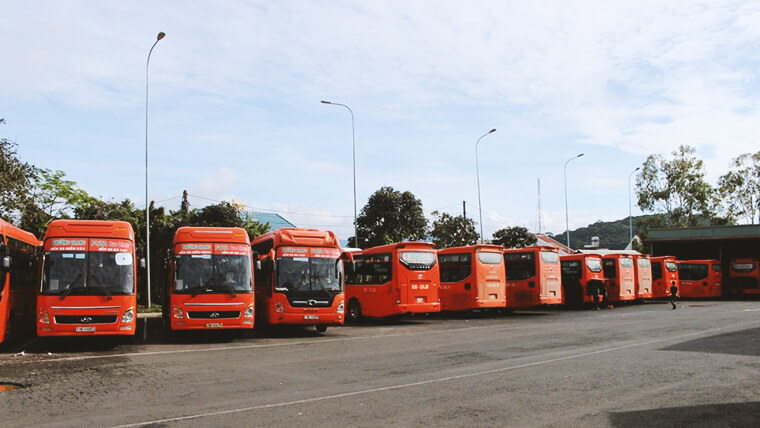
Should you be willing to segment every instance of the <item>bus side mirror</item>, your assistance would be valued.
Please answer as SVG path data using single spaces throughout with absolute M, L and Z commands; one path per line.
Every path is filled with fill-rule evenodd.
M 255 270 L 260 272 L 262 269 L 262 265 L 261 261 L 257 259 L 254 263 L 254 268 Z
M 139 261 L 139 265 L 141 269 L 145 269 L 147 268 L 146 259 L 144 258 L 140 258 Z
M 2 270 L 6 271 L 10 270 L 11 262 L 11 258 L 8 256 L 3 256 L 2 259 L 0 267 L 2 268 Z

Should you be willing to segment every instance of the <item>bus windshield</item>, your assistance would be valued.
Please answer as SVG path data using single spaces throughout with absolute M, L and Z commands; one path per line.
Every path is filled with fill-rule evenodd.
M 601 261 L 600 259 L 591 258 L 587 258 L 586 261 L 586 265 L 589 270 L 593 272 L 599 272 L 602 270 L 602 266 Z
M 411 270 L 429 270 L 436 264 L 436 254 L 433 252 L 424 252 L 418 251 L 412 252 L 408 251 L 400 252 L 400 261 L 405 267 Z
M 134 293 L 133 284 L 133 258 L 131 253 L 109 252 L 83 252 L 49 252 L 45 254 L 43 265 L 42 294 L 54 295 L 129 295 Z
M 749 272 L 754 271 L 755 267 L 754 263 L 749 262 L 751 263 L 735 263 L 732 265 L 732 269 L 738 272 Z
M 329 295 L 342 292 L 343 286 L 343 263 L 341 259 L 302 257 L 280 257 L 277 262 L 277 267 L 275 291 L 296 295 L 301 294 L 310 294 L 315 291 L 325 293 Z
M 477 252 L 477 256 L 480 262 L 486 264 L 498 264 L 502 263 L 503 258 L 501 253 L 489 252 Z
M 174 282 L 174 293 L 180 294 L 219 293 L 252 293 L 252 280 L 251 261 L 250 257 L 241 255 L 194 254 L 192 255 L 176 255 Z

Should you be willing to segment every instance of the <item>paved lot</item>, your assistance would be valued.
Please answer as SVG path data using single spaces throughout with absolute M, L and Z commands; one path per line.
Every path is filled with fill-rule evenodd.
M 443 315 L 407 318 L 396 324 L 376 322 L 330 329 L 323 336 L 310 329 L 288 329 L 239 337 L 193 336 L 168 339 L 158 331 L 150 331 L 147 343 L 130 345 L 84 341 L 37 341 L 23 345 L 26 354 L 0 353 L 0 382 L 15 382 L 26 387 L 0 393 L 0 425 L 5 426 L 382 426 L 755 426 L 760 418 L 760 302 L 719 302 L 684 302 L 674 312 L 665 304 L 652 303 L 598 311 L 539 310 L 508 315 Z

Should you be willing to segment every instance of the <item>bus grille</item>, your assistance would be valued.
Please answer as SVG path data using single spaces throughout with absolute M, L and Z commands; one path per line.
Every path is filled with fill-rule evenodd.
M 193 319 L 232 319 L 240 317 L 240 311 L 189 311 L 187 314 L 188 318 Z
M 117 322 L 117 315 L 59 315 L 54 317 L 55 324 L 112 324 Z

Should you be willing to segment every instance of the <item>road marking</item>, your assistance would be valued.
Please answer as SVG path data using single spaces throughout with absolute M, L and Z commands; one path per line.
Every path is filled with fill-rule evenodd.
M 760 311 L 760 309 L 746 309 L 743 311 L 748 312 Z
M 393 385 L 319 397 L 253 406 L 170 418 L 140 422 L 115 426 L 110 428 L 126 428 L 183 421 L 259 410 L 284 407 L 301 404 L 305 404 L 388 391 L 404 389 L 421 386 L 480 376 L 506 372 L 524 368 L 544 365 L 622 350 L 637 347 L 649 345 L 655 343 L 672 341 L 722 330 L 723 326 L 715 328 L 658 339 L 651 340 L 576 354 L 505 367 L 466 374 L 445 377 L 409 383 Z
M 139 352 L 99 355 L 76 356 L 70 357 L 53 358 L 36 361 L 29 361 L 34 363 L 45 362 L 77 361 L 114 358 L 123 357 L 135 357 L 191 353 L 212 352 L 279 347 L 340 342 L 373 339 L 398 337 L 420 335 L 424 334 L 426 335 L 450 332 L 458 332 L 467 330 L 502 326 L 494 324 L 495 325 L 476 326 L 432 331 L 420 331 L 404 333 L 388 334 L 354 337 L 332 338 L 328 339 L 320 338 L 316 338 L 310 341 L 306 340 L 285 343 L 259 344 L 220 347 L 200 348 L 161 351 Z M 507 330 L 517 330 L 522 329 L 525 327 L 515 326 Z

